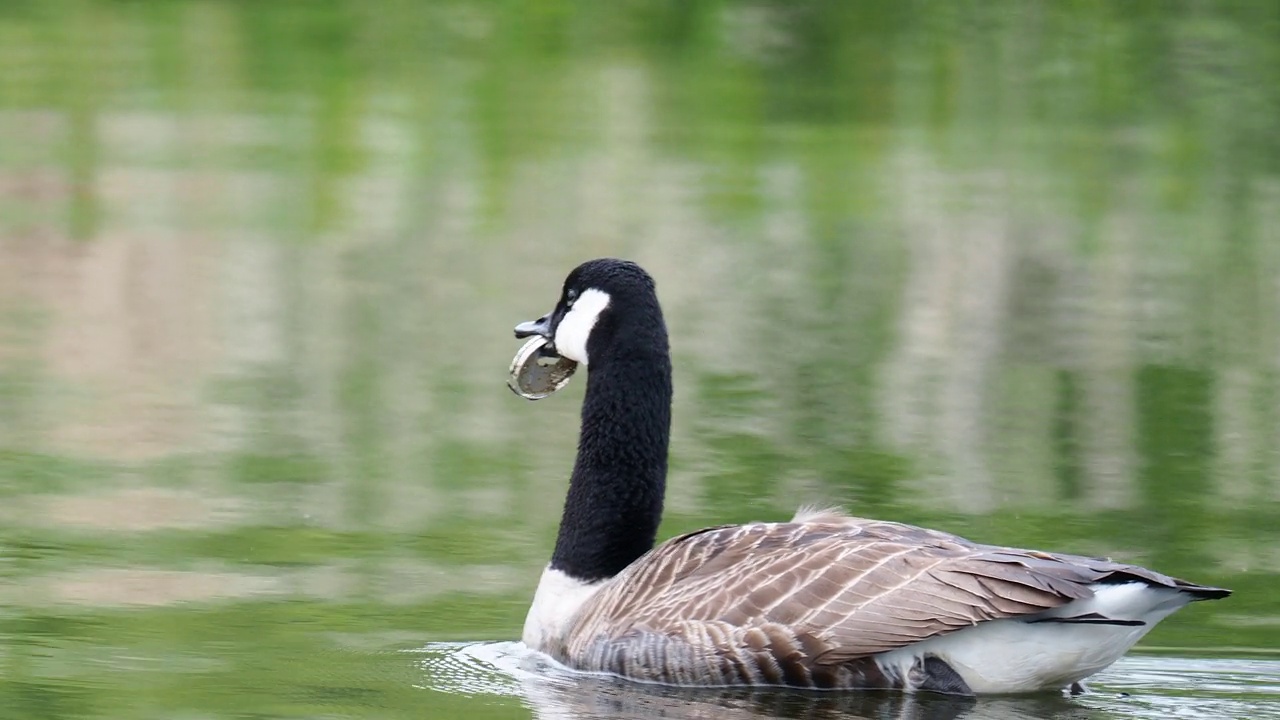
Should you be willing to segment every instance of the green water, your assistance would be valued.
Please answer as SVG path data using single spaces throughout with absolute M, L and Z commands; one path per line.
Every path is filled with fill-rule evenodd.
M 1273 2 L 495 2 L 4 0 L 0 5 L 0 716 L 23 718 L 404 717 L 803 717 L 1280 717 L 1280 364 L 1280 6 Z M 682 694 L 557 675 L 511 647 L 553 538 L 573 452 L 582 382 L 535 405 L 504 388 L 513 324 L 546 312 L 571 266 L 601 254 L 634 257 L 656 275 L 672 333 L 677 391 L 665 536 L 712 523 L 787 517 L 800 502 L 840 502 L 858 513 L 932 525 L 980 540 L 1112 556 L 1236 590 L 1232 599 L 1190 607 L 1161 625 L 1084 698 L 963 702 Z

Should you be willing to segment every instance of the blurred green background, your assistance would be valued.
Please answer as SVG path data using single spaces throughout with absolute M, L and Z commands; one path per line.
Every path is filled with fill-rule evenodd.
M 516 718 L 528 711 L 425 692 L 401 650 L 440 640 L 514 639 L 552 542 L 573 452 L 582 382 L 537 405 L 504 388 L 515 323 L 550 310 L 566 272 L 587 257 L 635 258 L 656 276 L 672 333 L 678 387 L 665 535 L 717 522 L 787 518 L 799 502 L 839 502 L 856 513 L 932 525 L 980 540 L 1113 556 L 1238 591 L 1231 600 L 1189 608 L 1148 635 L 1147 648 L 1249 656 L 1280 645 L 1280 2 L 861 2 L 717 1 L 4 0 L 0 5 L 0 705 L 12 717 L 386 716 L 404 709 Z

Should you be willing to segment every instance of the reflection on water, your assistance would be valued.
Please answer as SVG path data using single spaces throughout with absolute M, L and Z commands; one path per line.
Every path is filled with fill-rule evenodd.
M 874 718 L 878 720 L 952 720 L 986 718 L 994 720 L 1101 718 L 1152 719 L 1174 717 L 1280 718 L 1280 662 L 1141 657 L 1127 658 L 1095 679 L 1088 694 L 1073 698 L 1058 694 L 1024 697 L 963 698 L 924 693 L 834 693 L 757 689 L 686 689 L 640 684 L 609 677 L 578 675 L 553 664 L 516 642 L 498 643 L 435 643 L 416 651 L 425 677 L 424 688 L 435 692 L 520 699 L 542 720 L 589 720 L 613 718 L 649 718 L 745 720 L 753 718 Z
M 655 274 L 672 333 L 677 391 L 666 536 L 715 523 L 789 518 L 799 503 L 844 504 L 859 514 L 935 526 L 983 541 L 1113 556 L 1237 591 L 1231 600 L 1189 608 L 1154 629 L 1145 648 L 1241 658 L 1280 645 L 1280 237 L 1280 74 L 1275 3 L 1042 4 L 1001 0 L 945 9 L 932 3 L 678 2 L 453 2 L 0 1 L 0 709 L 24 717 L 133 717 L 367 714 L 527 718 L 516 694 L 494 702 L 412 688 L 426 681 L 397 652 L 429 641 L 514 639 L 552 541 L 573 454 L 580 384 L 533 406 L 504 388 L 513 323 L 545 310 L 566 271 L 588 256 L 632 256 Z M 1173 667 L 1142 685 L 1180 691 L 1083 698 L 1062 710 L 1146 713 L 1145 699 L 1207 709 L 1209 694 Z M 894 699 L 885 712 L 909 715 L 933 701 Z M 780 699 L 725 697 L 742 711 Z M 1209 665 L 1245 703 L 1254 696 Z

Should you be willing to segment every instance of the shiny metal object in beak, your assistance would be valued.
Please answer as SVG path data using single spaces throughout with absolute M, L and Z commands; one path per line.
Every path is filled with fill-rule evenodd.
M 578 362 L 556 355 L 548 350 L 549 340 L 541 334 L 534 334 L 517 352 L 511 363 L 508 385 L 516 394 L 530 400 L 536 400 L 544 398 L 563 388 L 576 370 Z M 522 326 L 534 323 L 525 323 L 517 327 L 518 334 Z

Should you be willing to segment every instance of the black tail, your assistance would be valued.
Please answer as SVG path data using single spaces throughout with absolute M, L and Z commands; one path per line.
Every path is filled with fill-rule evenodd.
M 1232 591 L 1229 589 L 1188 584 L 1180 584 L 1177 589 L 1192 596 L 1192 601 L 1213 600 L 1225 598 L 1231 595 Z
M 1083 615 L 1064 617 L 1045 617 L 1027 621 L 1028 624 L 1041 623 L 1092 624 L 1124 626 L 1143 626 L 1147 624 L 1143 621 L 1139 620 L 1116 619 L 1108 618 L 1097 613 L 1089 613 Z
M 1191 601 L 1212 600 L 1221 599 L 1229 596 L 1233 593 L 1229 589 L 1200 585 L 1134 566 L 1125 566 L 1113 571 L 1108 575 L 1098 581 L 1104 583 L 1116 583 L 1139 582 L 1145 583 L 1153 587 L 1160 587 L 1171 588 L 1191 596 Z

